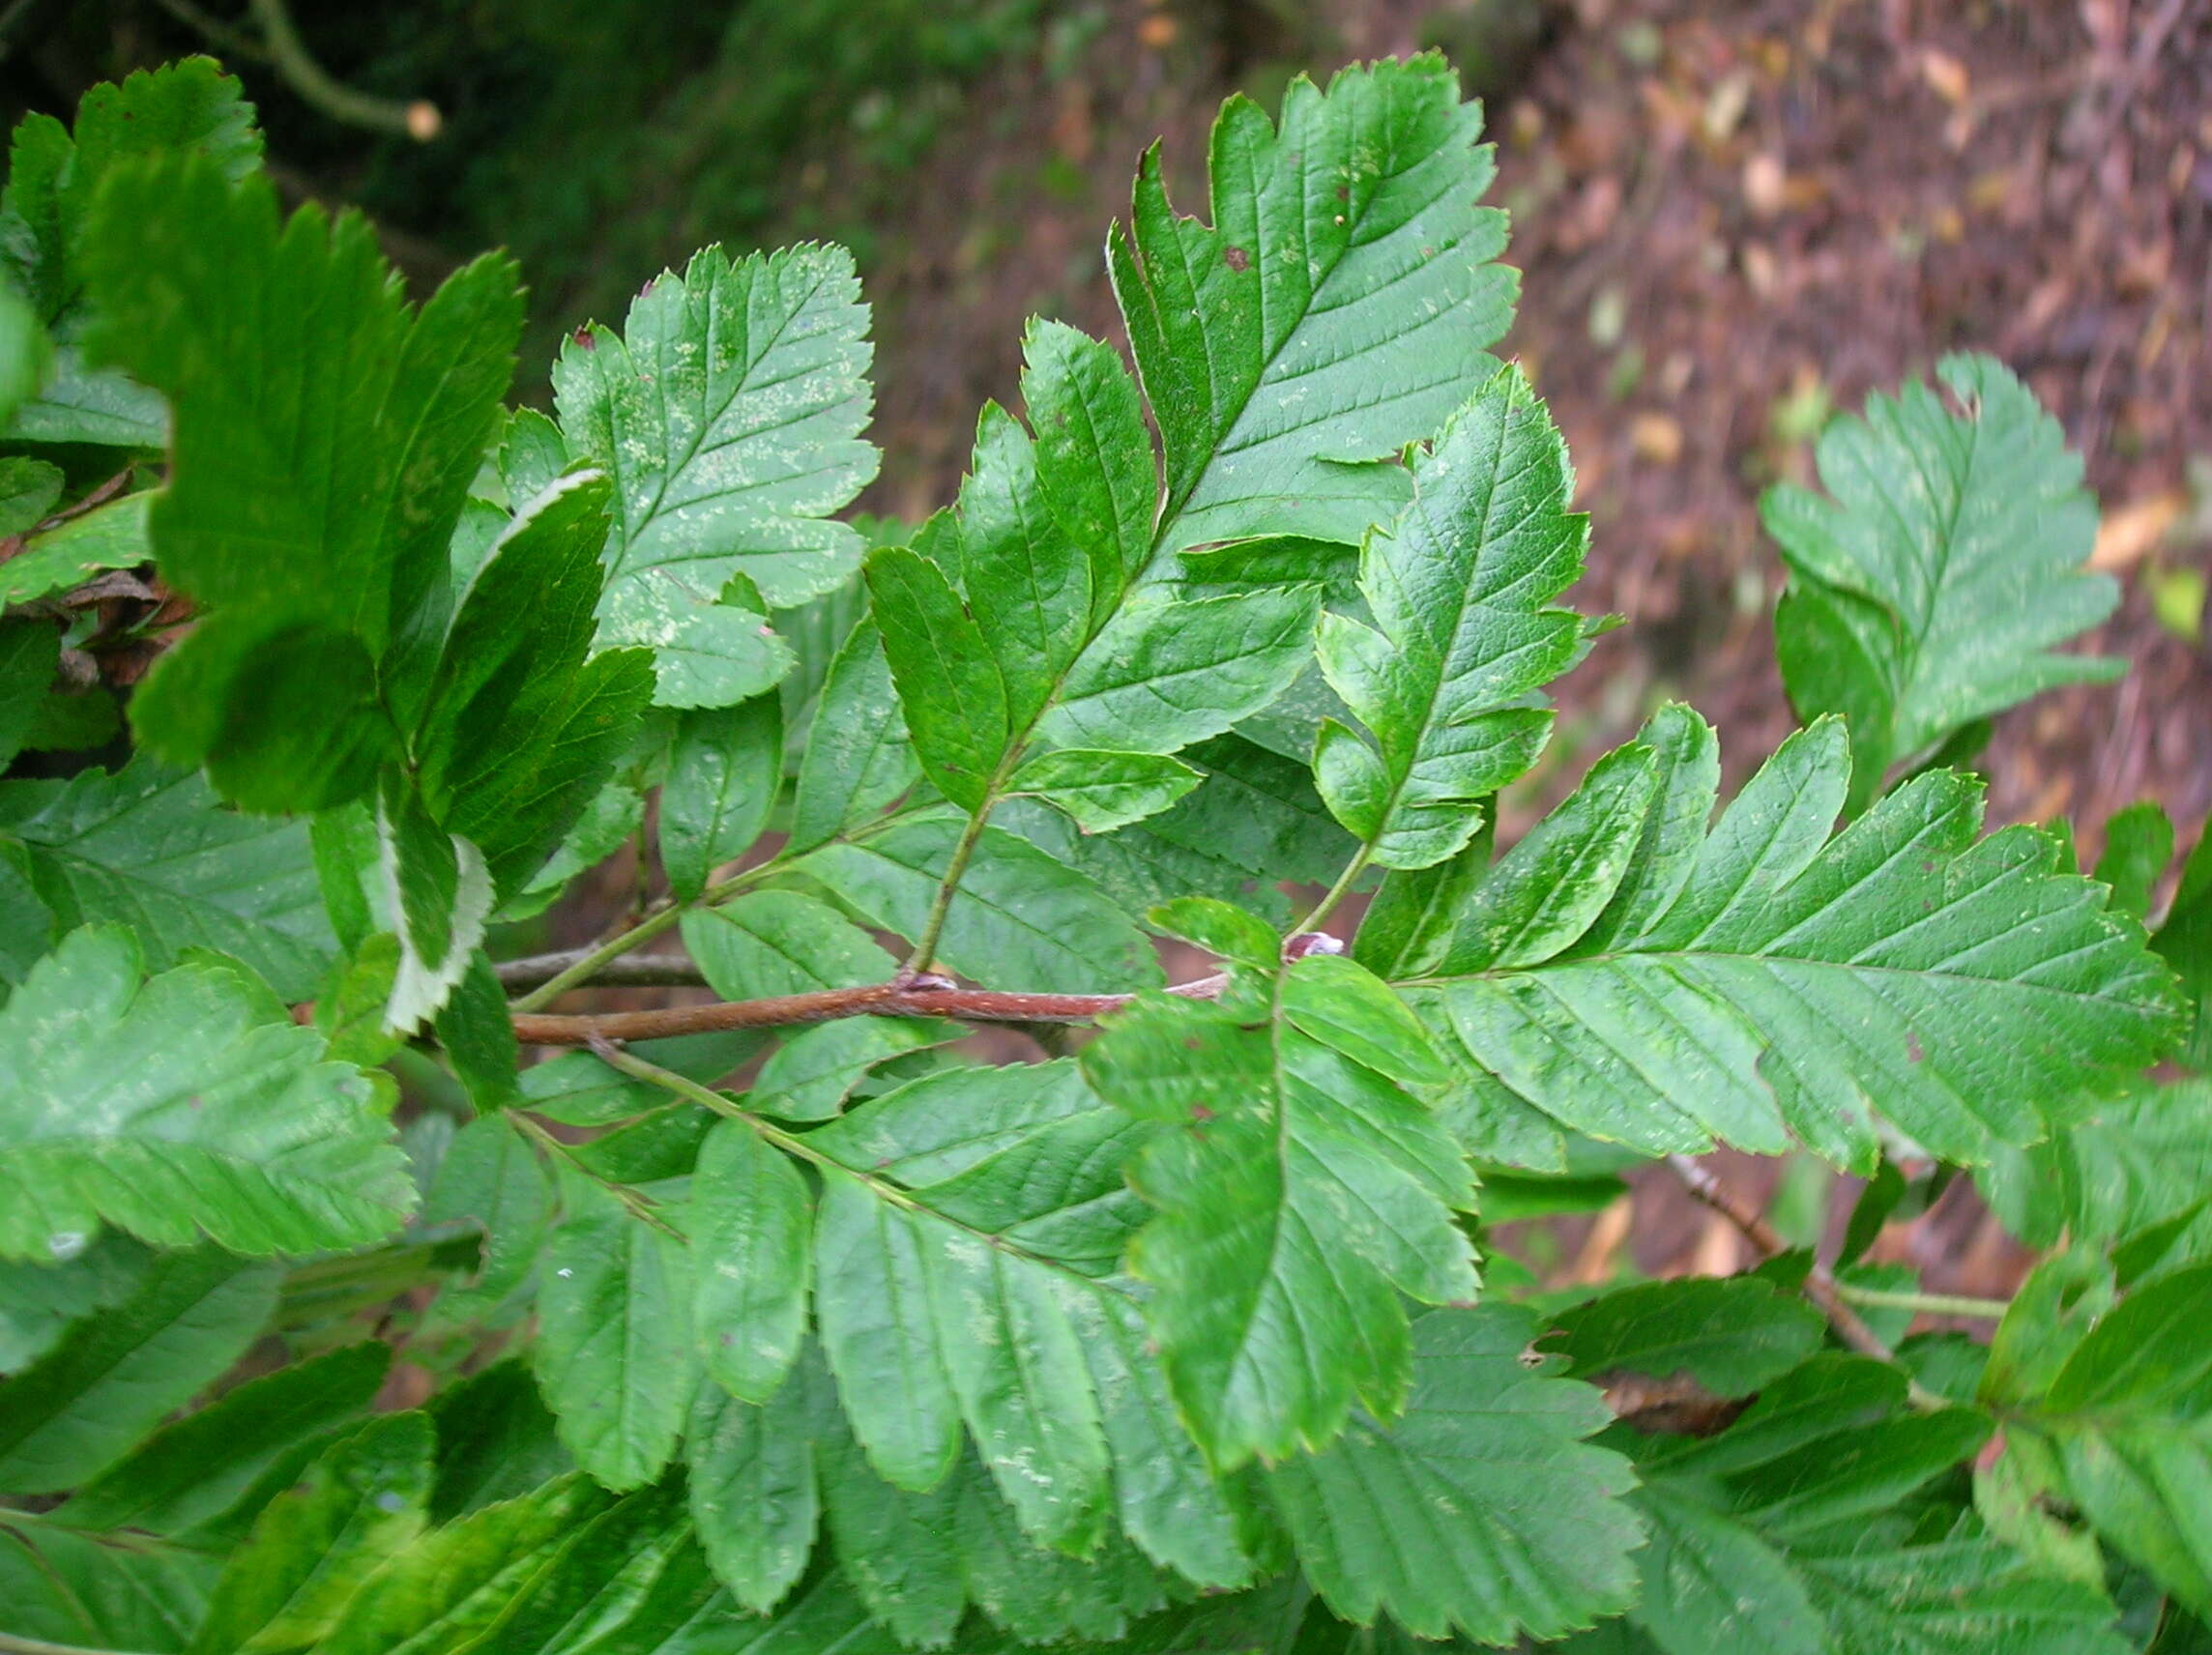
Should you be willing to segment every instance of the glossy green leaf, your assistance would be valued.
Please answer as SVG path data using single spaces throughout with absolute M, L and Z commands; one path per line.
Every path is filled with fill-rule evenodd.
M 848 1095 L 878 1063 L 958 1037 L 955 1026 L 928 1020 L 891 1017 L 868 1017 L 836 1021 L 791 1032 L 762 1066 L 751 1090 L 750 1105 L 759 1111 L 788 1120 L 818 1120 L 832 1118 Z
M 2181 978 L 2186 997 L 2194 1003 L 2194 1023 L 2180 1060 L 2200 1072 L 2212 1071 L 2212 832 L 2203 832 L 2186 861 L 2173 898 L 2152 944 Z
M 718 1386 L 748 1402 L 766 1404 L 784 1383 L 805 1330 L 808 1290 L 814 1270 L 812 1196 L 793 1162 L 742 1121 L 724 1120 L 712 1129 L 701 1147 L 692 1183 L 687 1222 L 695 1257 L 691 1324 L 708 1375 Z
M 0 783 L 0 831 L 25 846 L 29 876 L 65 929 L 96 920 L 127 924 L 138 938 L 151 970 L 166 970 L 193 946 L 217 949 L 253 969 L 278 995 L 295 1000 L 313 994 L 334 953 L 306 831 L 299 823 L 245 816 L 221 807 L 202 778 L 139 758 L 114 773 L 89 769 L 68 781 Z
M 894 963 L 867 935 L 823 903 L 794 892 L 771 890 L 749 893 L 715 908 L 686 912 L 682 926 L 684 943 L 715 993 L 724 999 L 741 1000 L 863 985 L 888 979 Z
M 779 795 L 783 774 L 783 734 L 780 705 L 774 697 L 762 696 L 731 708 L 699 709 L 684 713 L 679 723 L 659 804 L 658 840 L 662 865 L 674 894 L 684 901 L 698 897 L 718 866 L 737 860 L 761 834 Z
M 616 522 L 608 543 L 601 644 L 676 645 L 736 574 L 744 574 L 775 607 L 791 607 L 836 585 L 857 565 L 863 546 L 851 527 L 829 519 L 875 475 L 878 452 L 859 437 L 869 416 L 867 319 L 850 256 L 839 247 L 810 246 L 734 259 L 713 247 L 697 254 L 680 277 L 665 272 L 631 305 L 621 334 L 597 326 L 566 342 L 553 375 L 562 428 L 571 450 L 606 467 L 616 481 Z
M 1421 1024 L 1381 978 L 1348 958 L 1318 952 L 1297 960 L 1283 974 L 1281 1001 L 1283 1016 L 1301 1032 L 1372 1070 L 1407 1086 L 1432 1086 L 1443 1083 L 1448 1076 Z
M 2106 912 L 2100 887 L 2060 872 L 2049 839 L 2019 828 L 1978 841 L 1980 788 L 1947 770 L 1919 776 L 1834 839 L 1829 830 L 1848 795 L 1848 764 L 1841 723 L 1828 719 L 1789 740 L 1699 843 L 1683 839 L 1667 853 L 1681 866 L 1639 876 L 1676 894 L 1639 930 L 1572 943 L 1539 964 L 1477 969 L 1410 992 L 1433 1029 L 1448 1028 L 1475 1062 L 1529 1103 L 1576 1130 L 1650 1152 L 1702 1149 L 1715 1138 L 1772 1153 L 1795 1137 L 1832 1161 L 1871 1170 L 1876 1156 L 1874 1106 L 1934 1154 L 1970 1164 L 2044 1131 L 2034 1098 L 2065 1095 L 2089 1067 L 2143 1063 L 2167 1046 L 2175 1025 L 2171 986 L 2126 922 Z M 1678 808 L 1665 792 L 1655 809 Z
M 50 1646 L 118 1649 L 166 1655 L 183 1650 L 205 1611 L 207 1594 L 217 1572 L 217 1561 L 203 1553 L 141 1539 L 128 1547 L 50 1524 L 10 1522 L 12 1514 L 0 1515 L 0 1624 L 18 1638 L 45 1640 Z
M 2198 1079 L 2163 1086 L 2136 1079 L 2057 1113 L 2065 1122 L 2039 1145 L 1998 1148 L 1990 1166 L 1976 1173 L 1976 1186 L 2010 1232 L 2034 1247 L 2054 1247 L 2069 1234 L 2077 1242 L 2111 1241 L 2191 1208 L 2212 1189 L 2212 1081 Z
M 20 1371 L 51 1350 L 72 1324 L 123 1299 L 141 1279 L 153 1253 L 130 1238 L 108 1231 L 66 1258 L 0 1262 L 0 1376 Z
M 43 1359 L 0 1386 L 0 1488 L 14 1494 L 47 1494 L 72 1489 L 113 1465 L 166 1415 L 221 1375 L 260 1334 L 276 1303 L 276 1273 L 206 1248 L 157 1256 L 131 1292 L 101 1315 L 75 1324 Z
M 521 506 L 455 602 L 412 740 L 423 804 L 432 819 L 481 851 L 498 895 L 509 895 L 542 865 L 572 828 L 629 740 L 648 695 L 649 662 L 640 651 L 616 651 L 590 657 L 609 486 L 600 473 L 571 472 Z
M 1023 763 L 1008 784 L 1010 793 L 1033 795 L 1065 813 L 1086 833 L 1109 832 L 1160 812 L 1190 792 L 1203 778 L 1201 772 L 1174 758 L 1155 754 L 1062 749 L 1040 753 Z
M 1025 339 L 1024 400 L 1035 430 L 1035 485 L 1057 531 L 1082 551 L 1086 562 L 1092 624 L 1102 623 L 1125 588 L 1143 573 L 1151 556 L 1158 489 L 1157 470 L 1135 385 L 1114 348 L 1061 323 L 1033 319 Z
M 511 1358 L 494 1363 L 440 1390 L 428 1404 L 439 1444 L 430 1510 L 433 1523 L 445 1524 L 492 1504 L 516 1499 L 575 1468 L 573 1461 L 558 1440 L 555 1423 L 523 1361 Z
M 1587 539 L 1587 520 L 1567 510 L 1573 475 L 1556 426 L 1518 368 L 1490 377 L 1412 469 L 1414 500 L 1391 527 L 1373 531 L 1362 551 L 1360 586 L 1373 624 L 1332 613 L 1322 623 L 1320 659 L 1329 683 L 1374 737 L 1373 749 L 1342 730 L 1324 739 L 1316 772 L 1337 819 L 1374 846 L 1373 858 L 1389 867 L 1419 868 L 1446 858 L 1463 846 L 1480 824 L 1474 803 L 1529 768 L 1550 730 L 1550 713 L 1528 704 L 1529 695 L 1580 656 L 1585 633 L 1581 617 L 1548 605 L 1579 575 Z
M 424 1200 L 423 1218 L 428 1223 L 473 1222 L 483 1231 L 481 1263 L 474 1281 L 446 1287 L 439 1301 L 442 1313 L 451 1321 L 489 1314 L 521 1287 L 536 1264 L 553 1215 L 554 1185 L 538 1150 L 506 1118 L 490 1116 L 464 1124 L 447 1149 Z
M 1144 935 L 1111 899 L 1084 877 L 1008 833 L 985 828 L 947 914 L 937 953 L 951 968 L 1001 988 L 1112 993 L 1150 986 L 1160 981 L 1160 969 Z M 832 844 L 810 854 L 800 865 L 872 922 L 910 939 L 918 936 L 964 825 L 946 814 L 910 818 L 857 842 Z
M 558 1563 L 583 1525 L 611 1503 L 611 1496 L 573 1472 L 518 1497 L 484 1507 L 417 1539 L 370 1573 L 327 1636 L 314 1645 L 315 1655 L 440 1655 L 480 1645 L 474 1640 L 490 1636 L 512 1604 Z
M 972 810 L 982 801 L 999 768 L 1012 731 L 1004 682 L 980 627 L 946 575 L 936 565 L 908 548 L 885 547 L 871 554 L 864 570 L 874 619 L 905 714 L 916 756 L 932 782 L 955 803 Z
M 854 625 L 830 665 L 798 774 L 789 848 L 803 852 L 867 820 L 909 790 L 920 775 L 876 624 L 865 617 Z
M 686 1434 L 687 1492 L 700 1541 L 715 1572 L 743 1609 L 756 1613 L 772 1610 L 800 1579 L 813 1549 L 820 1509 L 813 1439 L 814 1389 L 829 1384 L 816 1355 L 785 1371 L 760 1405 L 737 1399 L 713 1382 L 703 1384 L 694 1402 Z
M 2111 888 L 2113 904 L 2118 910 L 2147 923 L 2154 886 L 2165 871 L 2173 850 L 2173 825 L 2156 800 L 2141 800 L 2119 811 L 2106 824 L 2106 849 L 2096 867 L 2095 878 Z
M 690 1332 L 693 1262 L 683 1240 L 642 1220 L 595 1180 L 563 1168 L 560 1183 L 564 1212 L 544 1251 L 538 1298 L 539 1334 L 532 1357 L 541 1391 L 559 1422 L 561 1439 L 598 1482 L 617 1491 L 637 1487 L 656 1476 L 675 1452 L 700 1371 Z
M 2100 622 L 2118 602 L 2117 583 L 2083 569 L 2098 526 L 2096 508 L 2059 428 L 2019 380 L 1990 357 L 1944 357 L 1936 370 L 1964 412 L 1954 415 L 1929 385 L 1911 382 L 1895 397 L 1870 396 L 1864 416 L 1832 421 L 1819 439 L 1816 454 L 1826 497 L 1779 483 L 1761 499 L 1761 518 L 1781 548 L 1791 579 L 1777 615 L 1777 649 L 1792 701 L 1803 718 L 1840 711 L 1849 721 L 1858 772 L 1850 802 L 1863 808 L 1894 767 L 1927 754 L 1959 728 L 2059 684 L 2116 678 L 2120 661 L 2052 653 L 2053 648 Z
M 343 1439 L 264 1510 L 244 1546 L 232 1554 L 211 1596 L 208 1614 L 190 1647 L 190 1655 L 248 1655 L 311 1646 L 338 1627 L 362 1582 L 417 1539 L 424 1527 L 431 1476 L 432 1431 L 426 1415 L 413 1411 L 378 1418 Z
M 19 750 L 55 676 L 60 656 L 58 630 L 44 620 L 26 619 L 17 621 L 0 621 L 0 768 L 11 762 Z
M 1405 473 L 1384 460 L 1435 429 L 1497 366 L 1485 351 L 1510 321 L 1515 276 L 1492 262 L 1504 246 L 1504 215 L 1477 204 L 1494 172 L 1488 150 L 1474 147 L 1480 111 L 1459 102 L 1457 78 L 1438 56 L 1345 70 L 1323 94 L 1300 76 L 1285 95 L 1279 129 L 1249 100 L 1232 98 L 1214 130 L 1209 166 L 1213 226 L 1174 216 L 1156 150 L 1142 164 L 1129 230 L 1117 225 L 1108 242 L 1112 278 L 1166 452 L 1162 542 L 1170 548 L 1258 533 L 1285 531 L 1350 542 L 1406 500 Z
M 153 557 L 146 521 L 157 493 L 143 490 L 95 508 L 29 537 L 19 555 L 0 565 L 0 606 L 12 606 L 73 588 L 105 569 L 131 567 Z
M 321 1036 L 294 1025 L 274 999 L 227 966 L 203 958 L 147 980 L 131 934 L 102 926 L 76 931 L 32 972 L 0 1014 L 0 1131 L 10 1195 L 0 1205 L 0 1255 L 44 1256 L 66 1236 L 81 1240 L 103 1219 L 158 1244 L 186 1245 L 204 1235 L 239 1253 L 307 1251 L 374 1241 L 406 1213 L 413 1192 L 390 1135 L 386 1095 L 351 1065 L 321 1061 Z
M 301 1442 L 347 1423 L 366 1411 L 385 1380 L 392 1355 L 388 1347 L 373 1341 L 341 1348 L 242 1384 L 212 1405 L 164 1427 L 75 1492 L 56 1519 L 89 1530 L 129 1529 L 175 1535 L 226 1511 L 278 1459 Z
M 1520 1631 L 1550 1637 L 1624 1609 L 1633 1598 L 1640 1525 L 1620 1498 L 1634 1483 L 1630 1467 L 1619 1456 L 1579 1441 L 1606 1424 L 1607 1413 L 1595 1390 L 1531 1371 L 1523 1356 L 1537 1324 L 1524 1310 L 1486 1308 L 1429 1312 L 1412 1323 L 1413 1384 L 1402 1416 L 1385 1429 L 1363 1417 L 1326 1451 L 1272 1468 L 1266 1479 L 1309 1579 L 1336 1613 L 1365 1625 L 1382 1611 L 1417 1635 L 1438 1639 L 1456 1631 L 1485 1642 L 1502 1642 Z
M 1275 970 L 1282 961 L 1282 939 L 1273 928 L 1229 903 L 1205 896 L 1183 896 L 1151 908 L 1145 917 L 1151 927 L 1195 944 L 1227 960 L 1264 973 Z
M 1157 1291 L 1148 1309 L 1171 1387 L 1193 1436 L 1218 1468 L 1327 1443 L 1344 1426 L 1354 1404 L 1386 1417 L 1401 1406 L 1412 1372 L 1403 1293 L 1429 1303 L 1471 1299 L 1476 1290 L 1471 1252 L 1452 1217 L 1475 1199 L 1465 1162 L 1434 1115 L 1392 1083 L 1287 1026 L 1247 1025 L 1233 1007 L 1166 1000 L 1141 1002 L 1083 1052 L 1084 1072 L 1101 1095 L 1142 1117 L 1176 1118 L 1178 1129 L 1155 1140 L 1129 1176 L 1158 1214 L 1135 1240 L 1130 1267 Z
M 1693 1277 L 1641 1284 L 1607 1293 L 1561 1313 L 1555 1320 L 1562 1339 L 1556 1348 L 1569 1358 L 1570 1372 L 1582 1378 L 1624 1371 L 1663 1379 L 1685 1374 L 1703 1388 L 1724 1398 L 1748 1395 L 1799 1364 L 1821 1345 L 1824 1321 L 1808 1302 L 1751 1276 L 1722 1279 Z

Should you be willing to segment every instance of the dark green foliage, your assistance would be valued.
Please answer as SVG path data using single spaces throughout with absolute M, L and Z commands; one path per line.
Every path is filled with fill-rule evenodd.
M 1207 222 L 1174 213 L 1151 156 L 1107 258 L 1134 358 L 1057 322 L 1030 328 L 1019 415 L 987 407 L 958 498 L 917 528 L 837 518 L 873 473 L 866 308 L 841 248 L 699 257 L 562 348 L 555 418 L 502 410 L 522 313 L 512 266 L 489 255 L 409 305 L 360 218 L 280 213 L 238 89 L 204 60 L 138 77 L 17 132 L 0 227 L 0 756 L 63 753 L 64 780 L 0 780 L 0 1640 L 160 1655 L 1064 1650 L 1141 1655 L 1507 1646 L 1697 1655 L 2096 1655 L 2176 1643 L 2212 1608 L 2205 1084 L 2155 1069 L 2203 1060 L 2208 860 L 2149 808 L 2116 821 L 2093 881 L 2040 830 L 1982 831 L 1979 786 L 1924 759 L 2034 689 L 2106 670 L 2052 652 L 2108 600 L 2080 567 L 2094 515 L 2047 419 L 1994 363 L 1947 361 L 1960 415 L 1916 387 L 1822 443 L 1824 497 L 1778 492 L 1784 670 L 1807 722 L 1725 803 L 1715 733 L 1671 705 L 1509 845 L 1494 805 L 1550 739 L 1545 692 L 1598 630 L 1563 603 L 1587 540 L 1563 443 L 1527 378 L 1493 360 L 1514 295 L 1476 113 L 1434 56 L 1292 85 L 1279 126 L 1237 99 L 1215 129 Z M 1501 1224 L 1609 1204 L 1638 1163 L 1720 1143 L 1872 1174 L 1838 1276 L 1877 1332 L 1814 1308 L 1834 1285 L 1798 1252 L 1747 1275 L 1539 1291 Z M 1914 1310 L 1958 1308 L 1859 1256 L 1896 1204 L 1968 1172 L 2040 1261 L 1991 1342 L 1903 1338 Z M 95 571 L 146 566 L 195 607 L 128 708 L 134 757 L 102 765 L 115 699 L 77 693 L 55 595 Z M 529 1060 L 574 1025 L 518 1020 L 666 933 L 684 954 L 637 959 L 744 1008 L 664 1007 L 679 1032 Z M 516 963 L 524 925 L 615 856 L 638 906 L 577 963 Z M 131 487 L 58 526 L 87 445 Z M 1349 949 L 1339 905 L 1382 874 Z

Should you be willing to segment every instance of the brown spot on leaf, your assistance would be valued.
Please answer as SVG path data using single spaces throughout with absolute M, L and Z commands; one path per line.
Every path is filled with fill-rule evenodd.
M 1224 248 L 1224 261 L 1233 270 L 1240 273 L 1248 270 L 1250 262 L 1249 256 L 1241 247 L 1230 246 Z
M 1214 1112 L 1203 1105 L 1193 1105 L 1191 1111 L 1193 1120 L 1202 1123 L 1208 1121 L 1214 1118 Z
M 596 338 L 588 327 L 579 327 L 571 336 L 573 342 L 581 349 L 588 351 L 596 350 Z
M 1906 1037 L 1906 1052 L 1909 1062 L 1917 1064 L 1924 1060 L 1925 1054 L 1921 1043 L 1915 1031 L 1907 1031 Z

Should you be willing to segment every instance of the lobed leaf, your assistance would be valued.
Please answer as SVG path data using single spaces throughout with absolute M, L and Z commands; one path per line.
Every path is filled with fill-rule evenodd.
M 1848 720 L 1858 767 L 1851 806 L 1862 809 L 1895 767 L 1928 754 L 1960 728 L 2059 684 L 2114 679 L 2123 668 L 2117 660 L 2060 655 L 2051 650 L 2106 618 L 2119 599 L 2114 580 L 2083 569 L 2096 534 L 2097 509 L 2060 430 L 2018 379 L 1986 355 L 1952 355 L 1936 371 L 1965 411 L 1954 415 L 1925 383 L 1908 383 L 1897 397 L 1872 396 L 1863 417 L 1834 420 L 1819 437 L 1816 455 L 1826 498 L 1785 482 L 1767 490 L 1761 512 L 1790 571 L 1776 622 L 1778 653 L 1793 705 L 1805 720 L 1835 711 Z

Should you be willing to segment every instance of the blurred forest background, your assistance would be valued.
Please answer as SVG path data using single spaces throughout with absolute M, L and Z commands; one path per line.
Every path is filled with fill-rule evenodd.
M 1990 754 L 1992 821 L 2071 819 L 2086 852 L 2121 804 L 2154 796 L 2187 828 L 2212 808 L 2212 665 L 2204 612 L 2212 520 L 2212 2 L 2185 0 L 11 0 L 0 6 L 0 101 L 67 115 L 86 85 L 197 49 L 221 57 L 260 105 L 274 174 L 289 196 L 361 205 L 420 289 L 488 245 L 514 250 L 534 292 L 519 394 L 538 400 L 562 331 L 620 314 L 641 282 L 709 241 L 741 248 L 817 237 L 852 246 L 875 308 L 883 477 L 862 505 L 912 519 L 951 497 L 983 399 L 1014 400 L 1023 318 L 1038 312 L 1109 334 L 1116 323 L 1099 249 L 1144 145 L 1161 135 L 1178 204 L 1202 213 L 1206 131 L 1221 97 L 1239 90 L 1272 108 L 1295 73 L 1440 44 L 1487 105 L 1524 289 L 1519 322 L 1501 348 L 1527 364 L 1570 439 L 1596 541 L 1579 605 L 1629 617 L 1562 687 L 1562 731 L 1522 818 L 1669 694 L 1687 698 L 1721 728 L 1732 776 L 1747 772 L 1791 723 L 1770 651 L 1780 563 L 1757 528 L 1757 493 L 1778 477 L 1811 481 L 1811 442 L 1827 417 L 1965 347 L 1999 354 L 2060 418 L 2106 509 L 2095 560 L 2123 582 L 2125 601 L 2085 647 L 2131 660 L 2124 682 L 2051 694 L 2002 719 Z M 1545 1241 L 1561 1272 L 1604 1271 L 1630 1232 L 1642 1268 L 1733 1268 L 1734 1231 L 1674 1204 L 1663 1182 Z M 2008 1242 L 1965 1201 L 1897 1235 L 1889 1256 L 1939 1263 L 1930 1286 L 1980 1289 L 2009 1275 Z M 1798 1219 L 1818 1232 L 1830 1181 L 1813 1168 Z

